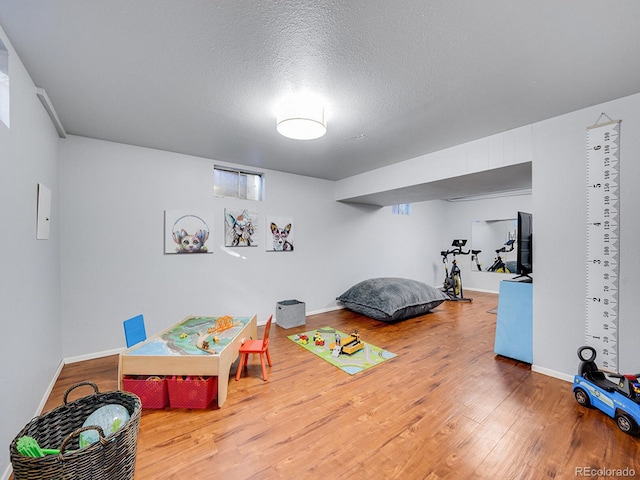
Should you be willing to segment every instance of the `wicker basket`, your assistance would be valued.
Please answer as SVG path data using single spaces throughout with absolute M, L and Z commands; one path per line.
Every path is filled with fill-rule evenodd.
M 64 404 L 43 415 L 36 417 L 29 422 L 10 444 L 10 456 L 15 480 L 125 480 L 134 478 L 137 444 L 137 438 L 141 413 L 141 401 L 136 395 L 120 391 L 100 393 L 97 386 L 90 382 L 81 382 L 71 387 L 64 393 Z M 108 404 L 120 404 L 128 410 L 130 418 L 119 430 L 105 437 L 101 428 L 96 428 L 99 432 L 100 441 L 79 450 L 79 436 L 81 432 L 93 427 L 82 428 L 84 421 L 97 409 Z M 36 458 L 21 455 L 17 450 L 17 440 L 23 436 L 29 436 L 35 438 L 41 448 L 60 449 L 64 453 Z M 93 394 L 71 402 L 67 402 L 68 395 L 74 388 L 89 384 L 94 390 Z

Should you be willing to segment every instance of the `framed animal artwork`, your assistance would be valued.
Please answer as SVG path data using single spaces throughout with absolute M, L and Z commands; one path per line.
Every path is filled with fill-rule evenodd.
M 209 226 L 213 224 L 213 214 L 209 212 L 182 210 L 165 210 L 165 254 L 195 254 L 214 253 L 209 246 L 212 241 L 212 232 Z
M 290 252 L 294 250 L 293 219 L 289 217 L 283 217 L 269 216 L 267 219 L 267 230 L 266 235 L 267 239 L 266 244 L 266 251 L 286 252 Z
M 257 232 L 258 228 L 257 213 L 244 209 L 225 209 L 225 246 L 230 247 L 254 247 L 258 246 L 258 239 Z

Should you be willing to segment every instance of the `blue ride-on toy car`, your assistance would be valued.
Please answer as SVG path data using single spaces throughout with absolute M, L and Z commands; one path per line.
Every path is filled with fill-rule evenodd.
M 606 372 L 599 370 L 595 363 L 596 352 L 592 347 L 583 346 L 578 349 L 578 356 L 581 361 L 579 367 L 579 373 L 574 377 L 573 392 L 577 402 L 586 407 L 594 407 L 600 410 L 615 420 L 620 430 L 628 434 L 635 435 L 640 434 L 640 374 L 632 375 L 624 375 Z

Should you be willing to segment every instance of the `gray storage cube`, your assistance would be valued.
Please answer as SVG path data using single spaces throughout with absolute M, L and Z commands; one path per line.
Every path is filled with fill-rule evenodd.
M 297 300 L 286 300 L 277 302 L 276 307 L 276 323 L 279 327 L 287 329 L 304 325 L 306 324 L 306 318 L 305 303 Z

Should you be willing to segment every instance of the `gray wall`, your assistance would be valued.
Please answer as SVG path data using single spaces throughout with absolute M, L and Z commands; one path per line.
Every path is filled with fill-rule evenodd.
M 64 358 L 75 357 L 117 349 L 123 345 L 122 320 L 143 312 L 149 332 L 158 331 L 188 314 L 258 314 L 259 322 L 265 322 L 279 300 L 294 298 L 305 301 L 308 313 L 336 308 L 335 297 L 357 281 L 376 276 L 401 276 L 441 285 L 444 274 L 439 252 L 450 245 L 452 236 L 469 238 L 472 219 L 485 215 L 514 216 L 518 205 L 531 206 L 526 197 L 486 200 L 474 206 L 437 201 L 414 203 L 411 216 L 392 215 L 391 208 L 334 202 L 332 182 L 267 170 L 265 202 L 221 198 L 213 196 L 213 160 L 72 136 L 61 143 L 62 269 L 64 335 Z M 204 209 L 213 212 L 213 254 L 190 256 L 163 255 L 164 209 Z M 259 247 L 223 249 L 224 208 L 251 208 L 259 215 Z M 294 252 L 266 252 L 266 215 L 289 216 L 294 219 L 295 247 Z M 497 292 L 501 276 L 487 273 L 469 285 Z
M 561 116 L 533 125 L 534 147 L 533 175 L 534 209 L 534 262 L 535 266 L 534 301 L 534 363 L 540 371 L 574 373 L 577 367 L 576 349 L 584 342 L 585 328 L 586 272 L 586 127 L 594 124 L 603 111 L 611 118 L 622 120 L 620 140 L 620 182 L 621 204 L 620 235 L 621 239 L 619 309 L 619 370 L 623 373 L 640 372 L 640 356 L 637 351 L 640 334 L 636 300 L 640 283 L 640 258 L 636 245 L 640 236 L 640 191 L 638 184 L 640 177 L 640 135 L 640 94 L 631 96 Z
M 260 324 L 273 312 L 277 301 L 295 298 L 306 302 L 307 312 L 336 307 L 335 298 L 352 284 L 372 276 L 401 276 L 432 282 L 430 266 L 442 247 L 433 225 L 441 225 L 445 217 L 439 201 L 416 204 L 411 217 L 392 215 L 391 209 L 340 203 L 333 199 L 333 182 L 266 170 L 266 197 L 264 202 L 221 198 L 213 196 L 213 161 L 200 158 L 71 136 L 61 143 L 62 285 L 65 357 L 75 357 L 120 348 L 123 344 L 122 320 L 139 313 L 144 313 L 149 333 L 160 330 L 189 314 L 257 314 Z M 165 209 L 210 210 L 213 215 L 213 255 L 164 255 L 163 215 Z M 259 214 L 259 247 L 223 249 L 224 208 L 250 208 Z M 293 252 L 266 252 L 265 220 L 267 215 L 288 216 L 294 220 L 295 248 Z
M 0 208 L 7 239 L 0 255 L 3 270 L 0 308 L 8 340 L 1 352 L 0 383 L 5 393 L 0 418 L 0 443 L 7 446 L 17 431 L 37 412 L 40 402 L 55 375 L 61 359 L 120 349 L 123 345 L 122 319 L 143 312 L 152 333 L 188 314 L 257 313 L 262 322 L 280 299 L 297 298 L 305 301 L 310 312 L 334 307 L 334 297 L 356 281 L 372 276 L 391 275 L 415 278 L 438 286 L 442 280 L 440 252 L 454 237 L 469 236 L 472 218 L 501 218 L 519 209 L 533 211 L 535 237 L 534 330 L 534 370 L 568 378 L 577 368 L 576 348 L 584 342 L 585 283 L 585 130 L 603 113 L 623 120 L 621 140 L 622 184 L 620 323 L 620 371 L 640 372 L 637 346 L 640 330 L 633 301 L 640 278 L 640 259 L 633 244 L 640 235 L 638 218 L 640 165 L 636 160 L 640 151 L 640 94 L 531 125 L 531 139 L 513 147 L 533 161 L 533 197 L 514 200 L 501 199 L 471 206 L 434 201 L 415 204 L 411 217 L 392 216 L 389 209 L 334 202 L 334 183 L 276 172 L 267 172 L 267 199 L 256 208 L 263 222 L 266 215 L 292 216 L 296 224 L 296 250 L 290 254 L 266 252 L 263 238 L 258 248 L 233 250 L 247 258 L 243 259 L 222 251 L 222 211 L 246 202 L 214 198 L 210 189 L 213 161 L 77 137 L 59 141 L 34 92 L 34 86 L 5 36 L 0 33 L 11 54 L 11 130 L 0 125 Z M 163 211 L 169 208 L 204 208 L 213 210 L 215 253 L 203 257 L 163 256 Z M 40 181 L 53 190 L 51 240 L 35 241 L 36 185 Z M 465 278 L 467 286 L 496 291 L 497 281 L 484 279 L 472 274 Z M 8 466 L 7 448 L 0 455 L 0 471 Z M 446 160 L 447 151 L 437 155 Z
M 39 410 L 39 404 L 63 358 L 59 278 L 59 243 L 60 221 L 59 217 L 58 142 L 57 134 L 35 93 L 35 87 L 1 28 L 0 38 L 9 51 L 10 99 L 11 116 L 10 129 L 0 122 L 0 217 L 3 230 L 3 246 L 0 250 L 0 316 L 2 320 L 3 338 L 0 354 L 0 387 L 3 391 L 0 415 L 0 473 L 8 467 L 9 443 L 18 432 Z M 42 183 L 52 190 L 52 220 L 49 240 L 36 240 L 37 183 Z

